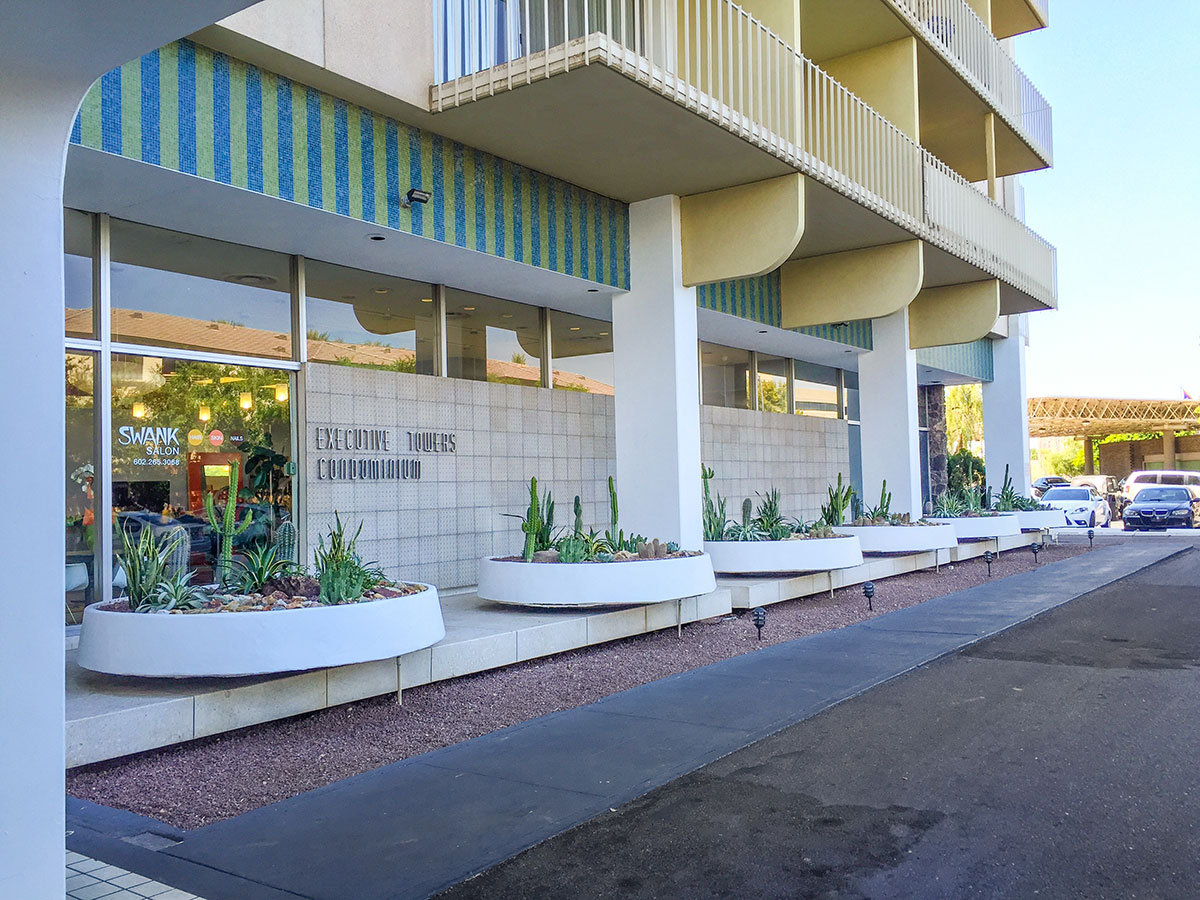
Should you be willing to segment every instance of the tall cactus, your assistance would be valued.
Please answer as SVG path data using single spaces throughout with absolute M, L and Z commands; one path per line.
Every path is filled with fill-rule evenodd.
M 232 554 L 233 538 L 245 532 L 252 522 L 253 516 L 249 510 L 240 525 L 236 520 L 236 514 L 240 464 L 237 459 L 230 463 L 230 479 L 228 495 L 221 519 L 217 517 L 212 491 L 204 494 L 204 504 L 206 513 L 210 526 L 220 539 L 220 548 L 217 567 L 217 574 L 220 585 L 226 585 L 230 582 L 232 574 Z
M 295 553 L 296 549 L 297 533 L 294 523 L 290 520 L 286 520 L 277 527 L 274 543 L 277 559 L 291 563 L 296 561 Z
M 530 504 L 525 518 L 522 522 L 522 530 L 525 534 L 525 543 L 523 553 L 523 559 L 530 563 L 537 548 L 538 537 L 542 527 L 541 507 L 538 498 L 536 477 L 532 477 L 530 485 Z
M 574 536 L 583 536 L 583 517 L 581 499 L 579 495 L 575 495 L 574 500 Z

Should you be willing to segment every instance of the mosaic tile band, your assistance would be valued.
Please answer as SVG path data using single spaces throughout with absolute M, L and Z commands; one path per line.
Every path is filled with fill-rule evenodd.
M 629 288 L 629 222 L 627 205 L 399 122 L 183 39 L 110 71 L 88 91 L 71 134 L 72 143 L 424 237 L 622 289 Z M 399 202 L 411 186 L 432 192 L 430 203 L 406 209 Z
M 697 304 L 702 308 L 737 316 L 774 327 L 781 327 L 781 308 L 780 275 L 778 270 L 763 276 L 701 285 L 697 289 Z M 797 332 L 867 350 L 873 349 L 871 320 L 856 320 L 845 324 L 813 326 L 795 329 Z
M 943 346 L 917 350 L 917 364 L 927 366 L 982 381 L 989 382 L 994 379 L 993 349 L 991 339 L 984 338 L 971 343 Z

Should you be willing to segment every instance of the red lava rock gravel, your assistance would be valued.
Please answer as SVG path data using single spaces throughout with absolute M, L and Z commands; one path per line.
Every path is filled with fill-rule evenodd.
M 870 614 L 859 586 L 770 606 L 761 644 L 747 614 L 685 625 L 682 640 L 670 629 L 403 691 L 403 707 L 388 695 L 70 771 L 67 776 L 68 793 L 76 797 L 153 817 L 187 829 L 215 822 L 389 763 L 475 737 L 555 711 L 590 703 L 616 692 L 766 646 L 841 627 L 985 582 L 988 576 L 982 558 L 933 571 L 921 571 L 878 581 Z M 992 564 L 994 578 L 1031 570 L 1035 562 L 1027 549 L 1002 553 Z M 1041 565 L 1088 552 L 1086 543 L 1050 544 L 1041 555 Z

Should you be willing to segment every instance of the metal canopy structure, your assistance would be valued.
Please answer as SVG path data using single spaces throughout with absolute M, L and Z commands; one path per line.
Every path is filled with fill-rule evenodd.
M 1085 398 L 1047 397 L 1028 399 L 1030 437 L 1096 437 L 1133 432 L 1182 431 L 1200 428 L 1200 400 L 1144 400 Z

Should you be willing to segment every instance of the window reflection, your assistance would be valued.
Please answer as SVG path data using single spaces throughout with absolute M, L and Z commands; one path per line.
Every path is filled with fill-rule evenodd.
M 64 284 L 65 306 L 65 334 L 70 337 L 93 338 L 95 334 L 92 281 L 92 216 L 68 208 L 64 213 Z
M 537 386 L 541 384 L 541 366 L 542 346 L 539 308 L 450 288 L 446 288 L 446 315 L 447 373 L 450 377 L 489 382 Z
M 231 354 L 291 359 L 290 262 L 286 255 L 116 220 L 111 223 L 112 333 L 115 341 L 179 348 L 212 350 Z
M 839 418 L 837 383 L 839 370 L 798 360 L 794 364 L 794 406 L 796 414 L 828 418 Z
M 557 311 L 550 311 L 552 358 L 554 363 L 553 386 L 557 389 L 612 395 L 614 378 L 613 344 L 609 322 Z
M 316 261 L 305 261 L 308 360 L 431 375 L 435 373 L 436 333 L 436 315 L 433 285 L 390 276 L 381 275 Z
M 235 552 L 271 541 L 278 524 L 291 516 L 292 498 L 290 409 L 291 389 L 289 373 L 277 370 L 133 355 L 114 355 L 112 378 L 112 483 L 114 522 L 135 537 L 146 526 L 161 534 L 183 529 L 190 543 L 189 566 L 197 572 L 196 583 L 210 583 L 219 546 L 204 513 L 204 496 L 210 493 L 218 510 L 232 499 L 238 506 L 238 521 L 251 514 L 252 525 L 234 539 Z M 232 484 L 233 462 L 239 467 L 237 485 Z
M 700 351 L 702 402 L 707 405 L 747 409 L 751 408 L 750 379 L 750 365 L 751 359 L 749 351 L 702 342 Z
M 758 354 L 758 375 L 759 409 L 766 412 L 787 413 L 787 383 L 791 361 L 781 357 Z
M 94 553 L 96 544 L 95 501 L 96 494 L 94 452 L 94 387 L 95 355 L 88 353 L 67 352 L 65 359 L 65 444 L 66 582 L 65 611 L 67 624 L 77 624 L 81 619 L 84 606 L 94 599 Z

